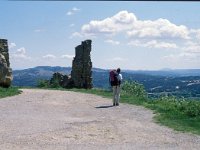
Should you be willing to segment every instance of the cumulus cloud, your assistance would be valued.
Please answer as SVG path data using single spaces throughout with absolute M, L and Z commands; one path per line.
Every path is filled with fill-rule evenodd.
M 175 38 L 186 39 L 190 39 L 189 32 L 188 28 L 186 26 L 182 25 L 177 25 L 170 22 L 169 20 L 160 18 L 156 20 L 141 20 L 137 19 L 136 15 L 125 10 L 119 12 L 113 16 L 111 17 L 106 18 L 102 20 L 93 20 L 91 21 L 87 24 L 83 25 L 81 29 L 80 34 L 90 34 L 95 35 L 99 34 L 108 35 L 114 35 L 121 32 L 126 34 L 129 38 Z
M 9 49 L 11 49 L 17 46 L 16 45 L 15 43 L 10 43 L 9 45 Z
M 43 58 L 48 59 L 55 59 L 56 57 L 57 56 L 50 54 L 46 54 L 48 55 L 44 55 Z
M 69 16 L 73 15 L 79 11 L 81 11 L 79 10 L 81 9 L 74 7 L 65 14 Z
M 147 38 L 175 38 L 186 39 L 190 39 L 189 35 L 189 31 L 187 27 L 183 25 L 179 25 L 179 26 L 172 23 L 169 20 L 160 18 L 158 19 L 153 21 L 151 20 L 147 20 L 141 21 L 143 20 L 138 20 L 133 26 L 133 28 L 129 31 L 127 31 L 127 35 L 130 37 Z
M 119 45 L 121 43 L 119 41 L 109 40 L 105 40 L 106 43 L 109 43 L 113 45 Z
M 142 41 L 144 42 L 137 40 L 135 40 L 130 42 L 129 41 L 128 45 L 133 46 L 141 47 L 154 48 L 160 49 L 161 48 L 167 49 L 168 48 L 175 49 L 173 48 L 178 48 L 178 46 L 174 43 L 163 42 L 159 42 L 155 40 L 149 41 L 148 42 Z
M 190 53 L 199 53 L 200 55 L 200 44 L 196 42 L 191 41 L 187 41 L 189 42 L 186 42 L 184 47 L 181 49 L 185 52 Z
M 192 29 L 191 28 L 190 33 L 194 35 L 195 38 L 199 41 L 200 41 L 200 29 Z
M 26 53 L 26 49 L 23 47 L 22 47 L 18 49 L 17 50 L 16 52 L 11 54 L 11 58 L 18 59 L 31 59 L 31 57 L 27 56 Z
M 73 59 L 74 57 L 74 55 L 69 55 L 65 54 L 67 55 L 62 55 L 61 58 L 65 58 L 64 59 L 66 58 L 69 59 Z
M 137 20 L 136 16 L 132 13 L 130 13 L 126 11 L 120 11 L 120 12 L 113 16 L 105 19 L 103 20 L 97 21 L 99 20 L 93 20 L 89 22 L 89 23 L 82 26 L 81 31 L 82 33 L 89 34 L 101 34 L 99 33 L 108 34 L 114 34 L 121 31 L 127 30 L 132 28 L 132 24 L 137 21 Z

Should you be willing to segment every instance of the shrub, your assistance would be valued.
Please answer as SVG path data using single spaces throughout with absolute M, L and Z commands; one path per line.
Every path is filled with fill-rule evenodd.
M 56 79 L 51 80 L 50 83 L 50 87 L 53 88 L 61 88 L 61 86 L 59 81 L 60 80 L 56 78 Z
M 147 94 L 145 90 L 143 85 L 133 81 L 125 81 L 122 85 L 121 90 L 122 88 L 121 94 L 123 95 L 132 96 L 136 97 L 147 98 Z
M 185 107 L 183 111 L 184 111 L 184 114 L 185 112 L 188 116 L 195 117 L 200 116 L 200 102 L 198 101 L 192 100 L 194 101 L 188 101 L 187 104 L 188 104 L 187 107 Z
M 47 80 L 40 79 L 39 81 L 38 79 L 37 86 L 37 87 L 44 88 L 48 88 L 49 86 L 49 81 Z
M 173 111 L 179 111 L 181 113 L 186 115 L 190 117 L 195 117 L 200 116 L 200 101 L 196 100 L 185 100 L 184 98 L 180 99 L 173 97 L 163 97 L 155 101 L 155 103 L 159 103 L 161 104 L 163 108 Z

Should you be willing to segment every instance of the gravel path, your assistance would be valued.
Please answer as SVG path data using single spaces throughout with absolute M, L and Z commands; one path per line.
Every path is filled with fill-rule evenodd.
M 23 89 L 23 93 L 19 95 L 7 98 L 0 99 L 0 150 L 33 150 L 61 150 L 78 149 L 82 150 L 95 149 L 123 149 L 127 150 L 131 149 L 153 149 L 160 150 L 177 149 L 184 150 L 200 149 L 200 136 L 189 134 L 180 133 L 166 127 L 154 123 L 152 119 L 153 115 L 152 111 L 137 106 L 122 104 L 118 107 L 111 107 L 112 103 L 110 99 L 103 98 L 95 95 L 64 91 L 63 91 L 28 89 Z

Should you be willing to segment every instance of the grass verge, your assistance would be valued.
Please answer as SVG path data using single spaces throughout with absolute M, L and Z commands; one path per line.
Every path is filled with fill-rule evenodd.
M 16 95 L 21 93 L 21 92 L 17 87 L 13 87 L 5 88 L 0 87 L 0 98 L 2 98 Z

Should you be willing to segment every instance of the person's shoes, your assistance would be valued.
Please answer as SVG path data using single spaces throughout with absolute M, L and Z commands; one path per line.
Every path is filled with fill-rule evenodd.
M 116 106 L 119 106 L 119 103 L 117 103 Z
M 116 106 L 114 102 L 113 105 L 114 106 Z

